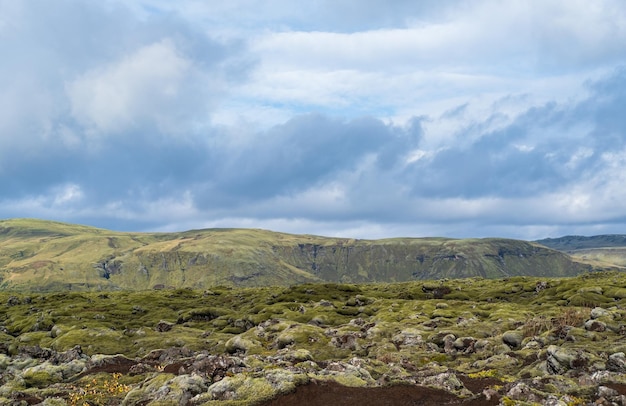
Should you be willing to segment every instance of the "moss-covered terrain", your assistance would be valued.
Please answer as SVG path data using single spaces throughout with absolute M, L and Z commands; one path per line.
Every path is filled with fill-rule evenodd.
M 501 279 L 470 278 L 383 284 L 310 283 L 289 287 L 182 289 L 125 291 L 42 293 L 0 292 L 0 404 L 11 404 L 240 405 L 260 404 L 315 382 L 326 382 L 354 388 L 417 387 L 449 394 L 449 404 L 538 404 L 575 405 L 624 404 L 626 392 L 626 274 L 615 272 L 598 272 L 570 278 L 513 277 Z
M 572 276 L 592 270 L 591 266 L 574 260 L 568 255 L 531 242 L 506 239 L 482 239 L 402 238 L 378 240 L 361 240 L 285 234 L 262 230 L 240 229 L 217 229 L 195 230 L 178 233 L 123 233 L 77 225 L 37 220 L 15 219 L 0 221 L 0 290 L 23 291 L 71 291 L 181 288 L 204 289 L 216 286 L 254 287 L 326 282 L 345 283 L 398 282 L 445 278 L 535 276 Z

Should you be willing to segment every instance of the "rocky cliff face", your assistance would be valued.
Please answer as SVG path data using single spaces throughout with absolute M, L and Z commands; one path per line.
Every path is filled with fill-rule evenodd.
M 339 282 L 362 283 L 368 282 L 403 281 L 422 279 L 457 278 L 476 276 L 490 278 L 523 275 L 537 275 L 570 276 L 583 272 L 586 268 L 580 264 L 572 262 L 568 256 L 527 242 L 501 239 L 471 240 L 418 239 L 414 240 L 392 240 L 373 242 L 363 242 L 359 241 L 324 245 L 312 244 L 299 244 L 295 246 L 275 247 L 274 250 L 283 260 L 324 280 Z

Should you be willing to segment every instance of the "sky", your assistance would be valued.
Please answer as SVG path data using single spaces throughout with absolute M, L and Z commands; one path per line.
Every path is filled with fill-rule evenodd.
M 626 234 L 626 3 L 622 0 L 407 0 L 314 0 L 306 2 L 287 0 L 54 0 L 0 0 L 0 219 L 29 217 L 83 224 L 121 231 L 175 231 L 219 227 L 260 228 L 283 232 L 357 238 L 414 237 L 503 237 L 529 240 L 567 235 Z

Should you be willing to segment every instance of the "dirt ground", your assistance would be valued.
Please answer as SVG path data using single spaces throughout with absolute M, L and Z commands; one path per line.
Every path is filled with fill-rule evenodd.
M 477 406 L 498 405 L 499 399 L 493 397 L 488 401 L 484 395 L 480 394 L 471 399 L 461 399 L 445 391 L 426 387 L 404 385 L 368 388 L 355 388 L 342 386 L 336 383 L 328 382 L 314 382 L 297 388 L 294 392 L 284 395 L 262 404 L 262 406 L 293 406 L 297 405 L 318 406 L 332 405 L 337 406 L 404 406 L 431 405 L 446 406 L 450 405 Z M 475 385 L 477 390 L 479 385 Z

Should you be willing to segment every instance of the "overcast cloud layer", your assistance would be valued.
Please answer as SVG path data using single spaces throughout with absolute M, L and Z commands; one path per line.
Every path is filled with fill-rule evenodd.
M 320 0 L 302 3 L 285 0 L 180 1 L 158 0 L 56 0 L 0 1 L 0 218 L 30 217 L 67 221 L 126 231 L 169 231 L 211 227 L 254 227 L 279 231 L 363 238 L 421 236 L 542 238 L 571 234 L 626 233 L 626 3 L 621 0 L 439 1 Z

